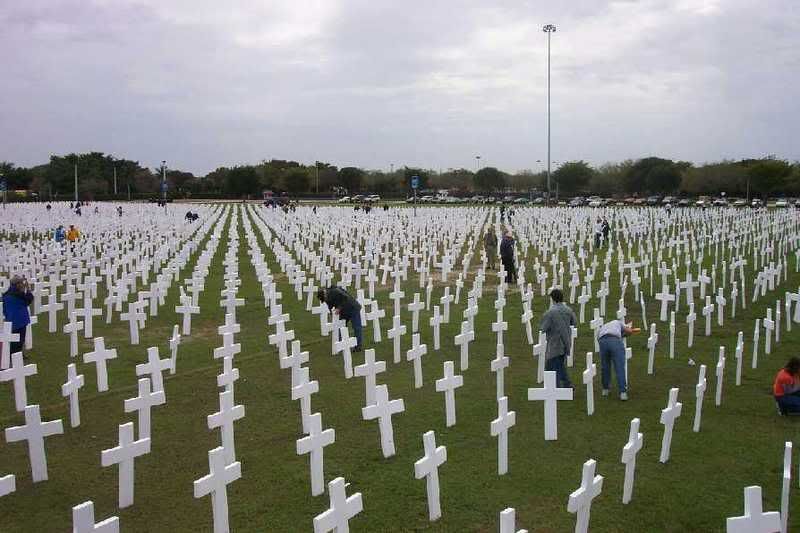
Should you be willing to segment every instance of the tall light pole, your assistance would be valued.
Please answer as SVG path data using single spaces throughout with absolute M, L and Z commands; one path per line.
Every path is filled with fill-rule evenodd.
M 551 106 L 550 99 L 550 69 L 551 47 L 551 34 L 556 31 L 556 27 L 552 24 L 548 24 L 543 27 L 543 31 L 547 34 L 547 176 L 548 202 L 550 202 L 551 188 L 551 163 L 550 159 L 551 155 L 551 125 L 550 110 Z
M 167 190 L 166 183 L 166 163 L 165 159 L 162 163 L 162 176 L 161 187 L 162 199 L 164 206 L 166 212 L 166 188 Z
M 78 201 L 78 180 L 77 163 L 75 163 L 74 166 L 74 198 L 76 204 Z
M 115 165 L 113 168 L 113 177 L 114 191 L 115 199 L 116 201 L 116 196 L 118 192 L 117 187 L 117 170 Z
M 475 157 L 476 161 L 476 174 L 479 169 L 480 161 L 481 157 L 480 155 L 476 155 Z
M 319 161 L 315 161 L 315 175 L 316 183 L 315 188 L 317 196 L 319 192 L 319 166 L 320 162 Z

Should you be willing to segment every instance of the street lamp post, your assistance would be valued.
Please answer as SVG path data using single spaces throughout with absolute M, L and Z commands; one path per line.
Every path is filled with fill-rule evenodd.
M 114 192 L 115 200 L 118 193 L 117 186 L 117 170 L 115 165 L 113 168 L 113 174 Z
M 166 212 L 166 163 L 165 159 L 162 163 L 162 181 L 161 183 L 162 201 Z
M 315 168 L 316 185 L 315 187 L 316 193 L 318 196 L 319 190 L 319 161 L 315 161 Z
M 74 200 L 77 205 L 78 199 L 78 180 L 77 163 L 75 163 L 74 166 Z
M 547 34 L 547 176 L 548 204 L 550 200 L 551 190 L 551 164 L 550 160 L 551 154 L 551 124 L 550 111 L 551 107 L 550 98 L 550 80 L 551 34 L 556 31 L 556 25 L 548 24 L 543 27 L 543 31 Z

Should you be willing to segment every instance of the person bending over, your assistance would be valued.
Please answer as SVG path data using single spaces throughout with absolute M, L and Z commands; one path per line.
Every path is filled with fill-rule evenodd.
M 793 414 L 800 414 L 800 358 L 796 357 L 791 357 L 784 367 L 777 373 L 773 386 L 773 393 L 775 400 L 782 415 Z
M 333 286 L 326 289 L 322 288 L 318 290 L 317 295 L 319 301 L 325 303 L 331 310 L 335 309 L 341 319 L 352 325 L 353 332 L 357 342 L 354 352 L 360 352 L 362 349 L 362 325 L 360 312 L 362 307 L 357 300 L 343 289 L 337 286 Z
M 611 374 L 611 367 L 613 363 L 620 395 L 620 400 L 628 401 L 626 375 L 626 368 L 625 347 L 622 338 L 631 334 L 640 332 L 640 328 L 633 328 L 632 323 L 626 324 L 619 320 L 612 320 L 601 327 L 598 332 L 598 341 L 601 365 L 602 396 L 607 397 L 609 393 Z

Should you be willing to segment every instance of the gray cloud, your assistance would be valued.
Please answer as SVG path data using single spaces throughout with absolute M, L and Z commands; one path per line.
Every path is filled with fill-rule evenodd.
M 792 0 L 711 0 L 571 1 L 566 7 L 534 2 L 403 2 L 347 0 L 276 1 L 233 5 L 207 0 L 27 0 L 0 5 L 0 46 L 4 75 L 0 90 L 0 158 L 28 165 L 46 160 L 50 152 L 98 150 L 133 158 L 150 167 L 165 159 L 173 166 L 202 173 L 219 166 L 276 157 L 378 168 L 407 164 L 443 168 L 474 165 L 476 153 L 487 163 L 510 171 L 534 167 L 545 155 L 546 41 L 540 27 L 550 21 L 559 27 L 553 38 L 553 160 L 584 158 L 596 163 L 653 154 L 696 161 L 775 154 L 796 160 L 800 112 L 797 101 L 800 10 Z

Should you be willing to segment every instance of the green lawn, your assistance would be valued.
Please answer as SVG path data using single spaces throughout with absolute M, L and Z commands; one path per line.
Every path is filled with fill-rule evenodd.
M 750 369 L 753 324 L 783 293 L 782 287 L 752 306 L 752 282 L 748 283 L 748 307 L 706 337 L 699 303 L 693 350 L 686 351 L 685 303 L 677 317 L 676 359 L 668 359 L 668 324 L 660 323 L 655 376 L 647 376 L 646 334 L 632 339 L 631 401 L 600 398 L 599 363 L 594 416 L 586 416 L 585 388 L 580 385 L 585 353 L 593 348 L 588 324 L 581 325 L 571 377 L 576 384 L 575 401 L 558 403 L 559 441 L 543 441 L 543 403 L 527 401 L 527 387 L 536 387 L 535 364 L 520 321 L 521 303 L 516 288 L 507 295 L 505 349 L 512 362 L 505 376 L 510 409 L 517 411 L 517 424 L 509 433 L 509 474 L 497 476 L 497 440 L 489 435 L 489 423 L 496 417 L 495 376 L 488 368 L 495 355 L 493 292 L 497 277 L 489 274 L 475 325 L 477 338 L 470 346 L 470 366 L 456 395 L 457 425 L 445 429 L 444 396 L 434 390 L 434 381 L 442 376 L 442 361 L 459 359 L 453 336 L 458 333 L 470 278 L 441 333 L 442 349 L 434 353 L 427 312 L 420 317 L 422 335 L 430 350 L 423 360 L 424 388 L 414 389 L 411 363 L 393 364 L 391 341 L 385 338 L 393 309 L 385 286 L 377 295 L 388 316 L 382 320 L 385 341 L 375 347 L 378 358 L 387 361 L 387 372 L 378 375 L 378 383 L 388 383 L 390 398 L 403 398 L 407 410 L 393 418 L 397 454 L 388 460 L 382 457 L 377 421 L 363 421 L 364 383 L 362 378 L 344 379 L 340 357 L 330 357 L 330 339 L 319 337 L 319 318 L 305 311 L 262 240 L 260 244 L 283 291 L 283 310 L 291 314 L 290 326 L 310 354 L 311 377 L 320 382 L 320 392 L 312 398 L 312 410 L 322 413 L 323 427 L 336 429 L 336 443 L 324 449 L 326 482 L 340 475 L 349 483 L 348 494 L 362 492 L 364 511 L 351 521 L 352 531 L 497 531 L 500 511 L 509 506 L 517 509 L 517 527 L 535 531 L 570 531 L 576 520 L 566 509 L 568 496 L 580 483 L 582 463 L 591 458 L 598 460 L 597 473 L 605 477 L 603 492 L 592 505 L 591 531 L 724 531 L 726 517 L 742 515 L 744 486 L 762 485 L 766 510 L 779 510 L 784 441 L 797 440 L 800 419 L 778 418 L 770 391 L 772 378 L 800 340 L 800 324 L 787 333 L 782 322 L 781 342 L 765 357 L 762 343 L 759 369 Z M 136 419 L 123 412 L 123 400 L 136 395 L 135 365 L 146 360 L 146 347 L 158 345 L 166 358 L 172 325 L 181 322 L 174 312 L 178 288 L 174 285 L 157 318 L 149 318 L 139 346 L 129 347 L 127 323 L 95 320 L 94 331 L 119 352 L 119 358 L 109 363 L 110 392 L 96 393 L 94 365 L 78 364 L 87 381 L 81 393 L 81 427 L 70 429 L 67 401 L 59 395 L 69 361 L 69 336 L 47 333 L 46 314 L 36 327 L 31 358 L 40 372 L 28 381 L 29 403 L 41 404 L 43 420 L 62 418 L 66 434 L 46 439 L 50 480 L 32 485 L 25 443 L 0 443 L 0 475 L 17 474 L 17 492 L 0 499 L 1 531 L 71 531 L 71 506 L 93 499 L 97 521 L 118 514 L 122 531 L 211 531 L 211 498 L 194 499 L 192 482 L 208 473 L 208 450 L 220 445 L 219 432 L 207 430 L 206 416 L 218 410 L 216 379 L 223 363 L 212 359 L 212 349 L 222 344 L 216 330 L 225 317 L 219 303 L 227 238 L 222 239 L 200 300 L 202 314 L 193 317 L 192 334 L 180 343 L 176 376 L 165 375 L 167 404 L 152 411 L 152 452 L 136 461 L 135 505 L 120 512 L 117 507 L 117 467 L 101 468 L 99 451 L 116 446 L 118 424 Z M 295 441 L 300 435 L 299 406 L 289 398 L 290 373 L 279 368 L 277 351 L 267 344 L 267 314 L 240 222 L 240 295 L 248 304 L 237 311 L 243 352 L 234 360 L 242 375 L 235 388 L 236 402 L 246 406 L 246 418 L 236 423 L 236 451 L 243 477 L 229 486 L 230 525 L 234 531 L 311 531 L 313 518 L 328 508 L 328 496 L 311 497 L 308 457 L 295 454 Z M 414 462 L 423 455 L 422 433 L 435 429 L 437 444 L 446 446 L 448 459 L 440 470 L 442 519 L 429 523 L 424 480 L 414 479 Z M 633 500 L 627 507 L 621 503 L 624 468 L 619 458 L 633 417 L 639 417 L 645 445 L 638 458 Z M 679 387 L 683 413 L 676 423 L 669 464 L 658 463 L 662 430 L 658 420 L 671 387 Z M 698 367 L 687 365 L 688 356 L 709 367 L 701 433 L 692 433 Z M 24 422 L 15 411 L 11 384 L 1 384 L 0 419 L 4 428 Z M 714 367 L 721 344 L 728 354 L 722 407 L 714 407 Z M 741 387 L 734 386 L 736 331 L 745 331 L 745 369 Z M 619 294 L 615 260 L 607 312 L 613 316 Z M 793 496 L 789 522 L 800 528 L 800 505 Z M 641 314 L 629 286 L 627 308 L 637 323 Z M 534 305 L 534 325 L 547 305 L 537 289 Z M 648 301 L 648 321 L 657 321 L 657 301 Z M 800 285 L 792 260 L 787 289 Z M 418 286 L 415 275 L 405 289 L 407 304 Z M 365 327 L 365 345 L 373 348 L 371 328 Z M 92 348 L 90 342 L 81 339 L 81 354 Z M 403 352 L 410 347 L 411 334 L 403 337 Z M 410 334 L 410 314 L 402 312 Z M 537 251 L 530 248 L 528 264 Z M 435 287 L 435 301 L 443 289 Z M 602 266 L 593 287 L 596 292 Z

